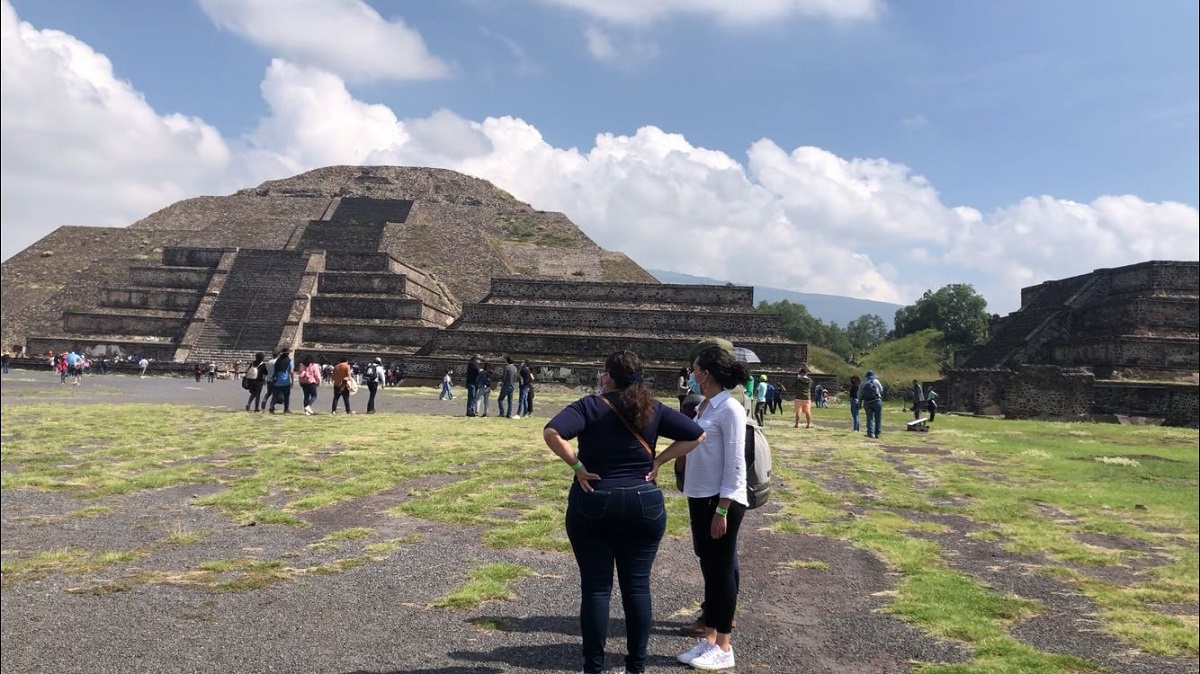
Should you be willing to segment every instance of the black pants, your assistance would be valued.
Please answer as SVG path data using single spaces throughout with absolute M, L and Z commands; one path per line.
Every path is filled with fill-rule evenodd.
M 335 387 L 332 401 L 331 412 L 336 413 L 339 399 L 340 400 L 344 401 L 344 407 L 347 414 L 351 413 L 349 399 L 349 390 L 344 386 L 339 387 Z
M 719 499 L 717 495 L 705 498 L 689 498 L 688 503 L 694 549 L 699 558 L 705 585 L 704 596 L 704 615 L 706 626 L 724 634 L 730 634 L 736 609 L 738 589 L 738 579 L 736 573 L 737 537 L 747 506 L 731 501 L 727 516 L 727 529 L 725 535 L 718 539 L 712 539 L 710 531 L 711 524 Z
M 249 410 L 252 402 L 255 413 L 260 410 L 260 397 L 262 392 L 263 382 L 260 380 L 251 380 L 248 400 L 246 404 L 246 409 Z
M 765 414 L 768 403 L 765 401 L 757 401 L 755 404 L 754 413 L 754 417 L 760 426 L 764 426 Z
M 378 381 L 371 381 L 367 383 L 369 394 L 366 413 L 370 414 L 375 412 L 375 402 L 378 386 Z
M 285 386 L 275 385 L 272 400 L 270 407 L 270 411 L 274 411 L 277 404 L 282 404 L 285 413 L 290 412 L 290 397 L 293 387 L 289 384 Z

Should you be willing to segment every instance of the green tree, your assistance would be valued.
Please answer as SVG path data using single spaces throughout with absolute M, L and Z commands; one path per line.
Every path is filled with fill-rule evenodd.
M 982 342 L 987 336 L 988 317 L 985 299 L 977 293 L 971 284 L 950 284 L 935 292 L 927 290 L 917 302 L 898 310 L 895 316 L 894 337 L 900 337 L 930 328 L 942 331 L 947 347 L 968 347 Z
M 866 314 L 849 322 L 845 329 L 845 337 L 853 347 L 859 351 L 864 351 L 882 342 L 888 336 L 888 329 L 884 321 L 880 316 L 872 314 Z
M 810 314 L 805 306 L 785 300 L 773 303 L 761 301 L 758 306 L 760 312 L 776 314 L 780 316 L 783 335 L 794 340 L 830 349 L 844 359 L 848 359 L 854 354 L 855 350 L 845 333 L 836 323 L 826 324 Z

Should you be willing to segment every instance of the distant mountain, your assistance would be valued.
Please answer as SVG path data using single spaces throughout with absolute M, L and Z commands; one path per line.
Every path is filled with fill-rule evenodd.
M 785 299 L 791 302 L 804 305 L 810 314 L 826 323 L 836 323 L 843 328 L 850 322 L 866 314 L 874 314 L 882 318 L 887 327 L 891 330 L 896 311 L 900 309 L 902 305 L 870 300 L 823 294 L 805 293 L 770 287 L 754 286 L 754 301 L 756 305 L 762 301 L 774 303 Z M 656 279 L 663 283 L 680 284 L 724 285 L 728 282 L 712 278 L 647 268 Z

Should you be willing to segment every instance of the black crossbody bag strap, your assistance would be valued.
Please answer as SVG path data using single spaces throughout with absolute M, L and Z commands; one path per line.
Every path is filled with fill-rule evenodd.
M 596 397 L 598 397 L 610 408 L 631 434 L 635 437 L 653 460 L 654 453 L 649 444 L 643 437 L 609 400 L 603 394 Z

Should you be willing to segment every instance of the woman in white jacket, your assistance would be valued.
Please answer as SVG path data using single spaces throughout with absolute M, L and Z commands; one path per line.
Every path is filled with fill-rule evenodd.
M 693 375 L 705 398 L 698 408 L 695 420 L 705 433 L 703 442 L 688 455 L 684 492 L 687 497 L 694 547 L 700 559 L 704 585 L 706 634 L 694 647 L 678 656 L 679 661 L 701 670 L 721 670 L 735 667 L 731 637 L 738 590 L 735 569 L 738 531 L 748 505 L 745 454 L 746 411 L 740 402 L 730 397 L 729 390 L 747 381 L 749 374 L 745 366 L 719 347 L 710 347 L 701 352 L 693 363 Z

